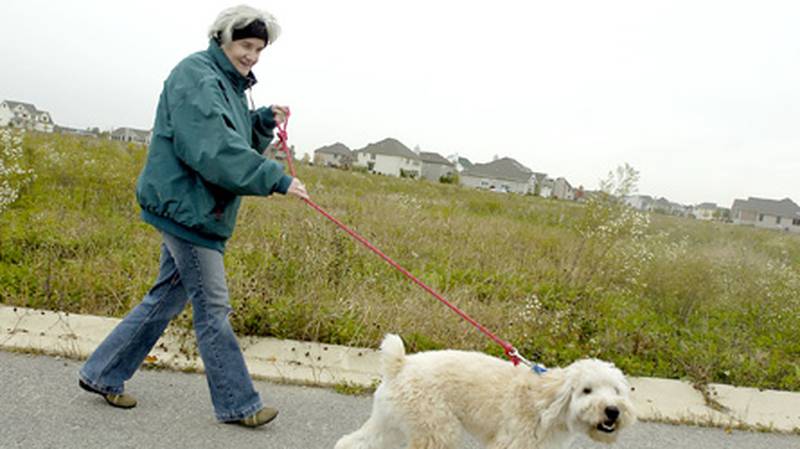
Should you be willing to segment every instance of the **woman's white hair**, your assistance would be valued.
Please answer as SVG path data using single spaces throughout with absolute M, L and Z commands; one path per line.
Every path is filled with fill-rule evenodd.
M 281 27 L 274 16 L 268 12 L 251 7 L 247 5 L 238 5 L 224 10 L 220 13 L 209 29 L 209 38 L 217 39 L 222 46 L 231 42 L 233 30 L 245 27 L 257 20 L 261 20 L 266 25 L 268 36 L 268 40 L 267 45 L 274 43 L 280 35 L 281 31 Z

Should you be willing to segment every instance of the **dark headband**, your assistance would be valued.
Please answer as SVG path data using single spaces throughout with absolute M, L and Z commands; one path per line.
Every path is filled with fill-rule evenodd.
M 269 42 L 269 38 L 266 25 L 263 21 L 256 19 L 246 26 L 241 28 L 234 29 L 232 33 L 232 41 L 249 38 L 258 38 L 264 40 L 266 46 Z

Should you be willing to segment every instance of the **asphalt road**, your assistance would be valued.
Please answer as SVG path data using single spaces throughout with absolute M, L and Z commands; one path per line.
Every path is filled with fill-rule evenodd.
M 78 388 L 76 374 L 79 362 L 44 356 L 24 355 L 0 351 L 0 448 L 52 449 L 89 448 L 181 448 L 204 449 L 240 448 L 279 449 L 301 448 L 306 449 L 331 448 L 340 436 L 358 427 L 367 417 L 371 406 L 369 397 L 340 395 L 328 389 L 281 385 L 260 381 L 255 384 L 266 402 L 280 409 L 278 420 L 255 431 L 214 421 L 204 375 L 166 371 L 141 370 L 128 385 L 127 390 L 138 398 L 139 405 L 130 411 L 111 408 L 98 396 L 84 392 Z M 638 423 L 613 447 L 623 449 L 666 449 L 687 448 L 710 449 L 800 449 L 800 436 L 745 432 L 647 423 Z M 579 439 L 572 448 L 609 448 L 607 446 Z M 464 448 L 478 448 L 472 441 L 466 441 Z

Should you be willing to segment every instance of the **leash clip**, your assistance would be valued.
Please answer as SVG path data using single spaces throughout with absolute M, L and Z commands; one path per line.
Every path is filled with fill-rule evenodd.
M 512 359 L 512 361 L 515 365 L 521 363 L 528 367 L 535 373 L 538 375 L 542 375 L 547 371 L 546 367 L 540 364 L 531 362 L 522 356 L 516 348 L 512 348 L 512 350 L 508 352 L 508 356 Z

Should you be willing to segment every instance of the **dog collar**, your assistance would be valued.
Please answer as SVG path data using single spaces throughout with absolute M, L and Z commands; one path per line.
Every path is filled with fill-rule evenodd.
M 535 363 L 531 366 L 531 370 L 538 375 L 541 375 L 547 372 L 547 367 L 546 369 L 543 365 L 536 363 Z

